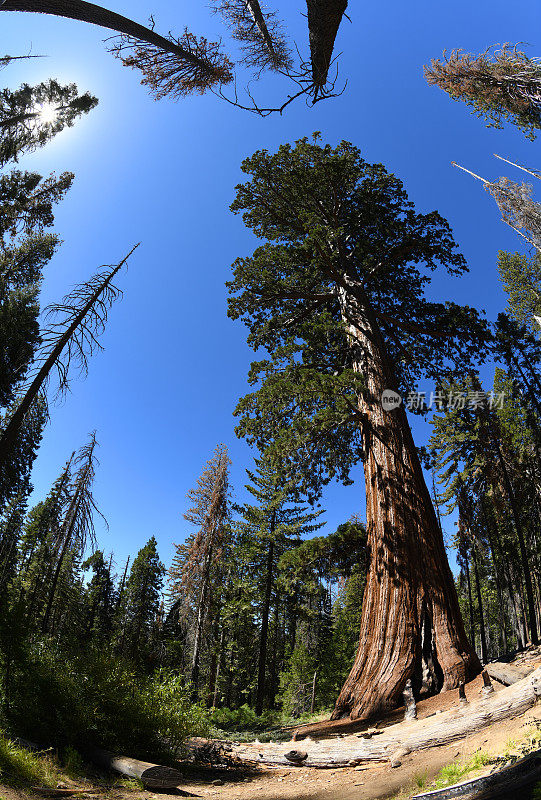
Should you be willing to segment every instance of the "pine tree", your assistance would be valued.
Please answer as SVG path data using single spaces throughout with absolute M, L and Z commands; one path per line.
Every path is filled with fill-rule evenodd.
M 19 545 L 28 500 L 29 486 L 27 489 L 20 492 L 6 507 L 0 519 L 0 612 L 4 610 L 9 597 L 9 588 L 16 575 Z
M 122 638 L 123 651 L 133 660 L 142 662 L 149 657 L 154 636 L 156 622 L 161 603 L 161 594 L 165 572 L 165 568 L 159 558 L 155 536 L 151 537 L 144 547 L 140 549 L 133 563 L 122 600 L 123 611 L 122 618 L 123 629 Z
M 0 6 L 0 11 L 36 12 L 74 19 L 110 29 L 119 35 L 119 41 L 110 48 L 120 57 L 125 65 L 140 69 L 144 76 L 142 81 L 158 97 L 169 94 L 175 97 L 184 96 L 194 91 L 203 92 L 210 86 L 231 81 L 232 77 L 230 63 L 220 52 L 219 45 L 202 38 L 198 39 L 187 30 L 180 39 L 173 36 L 164 37 L 126 17 L 84 0 L 32 0 L 5 0 Z
M 341 524 L 334 533 L 308 539 L 299 546 L 284 553 L 279 562 L 279 584 L 294 601 L 298 619 L 295 634 L 295 646 L 280 679 L 285 690 L 282 696 L 284 702 L 291 712 L 299 713 L 312 710 L 313 702 L 324 709 L 334 701 L 350 670 L 358 644 L 357 634 L 361 624 L 362 599 L 366 583 L 367 561 L 367 534 L 365 525 L 356 517 L 352 517 L 348 522 Z M 311 667 L 299 673 L 298 660 L 301 653 L 306 653 Z
M 216 4 L 214 10 L 222 15 L 232 29 L 234 38 L 241 42 L 244 55 L 243 60 L 246 65 L 259 71 L 266 69 L 278 71 L 286 71 L 292 67 L 291 53 L 275 13 L 262 9 L 258 0 L 213 0 Z
M 28 485 L 31 471 L 41 440 L 44 427 L 48 418 L 47 403 L 42 395 L 38 395 L 31 404 L 8 453 L 0 461 L 0 509 L 4 509 L 6 502 L 24 491 Z M 18 405 L 16 400 L 6 410 L 5 414 L 0 414 L 0 431 L 4 428 L 17 410 Z
M 541 326 L 541 256 L 538 252 L 530 256 L 516 252 L 517 253 L 498 252 L 498 263 L 499 273 L 505 290 L 509 297 L 508 309 L 516 321 L 529 327 L 532 331 L 537 332 Z
M 438 380 L 444 375 L 463 370 L 487 350 L 488 328 L 471 308 L 427 301 L 428 272 L 440 267 L 455 275 L 467 269 L 457 250 L 448 225 L 437 213 L 416 214 L 398 179 L 387 173 L 382 165 L 368 165 L 349 142 L 333 148 L 303 139 L 293 145 L 283 145 L 275 155 L 261 150 L 241 166 L 250 179 L 239 186 L 232 210 L 244 213 L 244 221 L 265 243 L 250 257 L 237 260 L 230 288 L 230 317 L 243 319 L 249 328 L 248 344 L 266 349 L 270 357 L 252 365 L 249 381 L 259 387 L 238 404 L 239 434 L 287 460 L 301 487 L 314 497 L 333 476 L 348 481 L 351 466 L 363 458 L 367 501 L 367 525 L 371 560 L 361 628 L 361 643 L 355 663 L 338 701 L 334 716 L 366 717 L 399 698 L 406 679 L 412 676 L 423 658 L 422 635 L 432 639 L 447 689 L 477 673 L 480 665 L 466 638 L 445 548 L 403 405 L 388 412 L 382 406 L 382 392 L 414 389 L 420 377 Z
M 86 637 L 90 637 L 95 640 L 109 640 L 113 632 L 116 600 L 114 582 L 111 573 L 111 561 L 107 564 L 102 550 L 96 550 L 82 565 L 83 570 L 92 569 L 92 577 L 86 588 L 85 597 L 85 610 L 84 633 Z
M 38 620 L 42 617 L 47 594 L 54 569 L 54 551 L 63 517 L 69 502 L 69 492 L 73 454 L 52 487 L 46 498 L 31 509 L 25 521 L 19 548 L 17 578 L 15 589 L 16 596 L 14 600 L 20 615 L 24 617 L 28 625 L 33 628 Z
M 541 128 L 541 66 L 538 59 L 529 57 L 516 46 L 505 44 L 501 48 L 491 47 L 477 57 L 461 50 L 453 50 L 448 57 L 445 53 L 442 60 L 432 59 L 430 66 L 425 66 L 425 78 L 430 85 L 436 85 L 445 91 L 455 100 L 462 100 L 472 107 L 477 116 L 487 121 L 487 127 L 503 128 L 503 121 L 509 121 L 523 131 L 527 138 L 534 139 L 537 130 Z
M 79 96 L 75 84 L 62 86 L 56 81 L 51 79 L 34 86 L 24 84 L 16 91 L 5 89 L 0 92 L 0 167 L 11 161 L 17 161 L 20 155 L 34 150 L 43 146 L 66 127 L 71 127 L 82 113 L 87 113 L 97 105 L 97 99 L 88 93 Z
M 4 407 L 13 401 L 17 388 L 25 377 L 40 343 L 39 316 L 39 295 L 43 270 L 52 257 L 58 245 L 58 239 L 53 235 L 33 234 L 24 238 L 20 244 L 5 247 L 0 253 L 0 338 L 3 343 L 0 362 L 0 406 Z
M 77 469 L 69 486 L 66 508 L 61 525 L 54 532 L 54 545 L 53 558 L 54 570 L 48 592 L 48 597 L 41 624 L 42 632 L 47 632 L 50 628 L 51 618 L 60 578 L 70 554 L 76 561 L 82 557 L 88 544 L 95 545 L 94 513 L 98 513 L 104 519 L 96 504 L 92 491 L 97 463 L 95 452 L 97 444 L 95 431 L 89 436 L 89 442 L 80 449 L 73 461 L 73 466 Z
M 295 498 L 298 493 L 295 486 L 290 483 L 278 467 L 264 455 L 256 461 L 256 471 L 246 470 L 250 483 L 245 489 L 256 499 L 256 504 L 246 504 L 241 508 L 242 520 L 239 524 L 244 536 L 251 539 L 253 551 L 251 562 L 253 568 L 261 577 L 261 598 L 259 650 L 255 713 L 261 715 L 265 700 L 267 660 L 267 649 L 271 603 L 276 581 L 278 560 L 289 547 L 299 544 L 302 537 L 312 533 L 322 525 L 315 522 L 322 512 L 308 512 L 305 507 L 295 504 Z
M 434 432 L 430 441 L 430 448 L 446 487 L 445 502 L 459 502 L 464 483 L 469 483 L 477 496 L 487 492 L 485 480 L 496 495 L 501 496 L 508 505 L 515 531 L 522 574 L 526 591 L 531 640 L 537 644 L 538 635 L 533 588 L 528 556 L 528 538 L 512 475 L 513 467 L 512 447 L 505 441 L 503 428 L 495 412 L 484 397 L 478 378 L 473 374 L 466 380 L 443 389 L 461 394 L 471 393 L 472 403 L 463 407 L 449 407 L 433 418 Z
M 190 490 L 187 496 L 192 505 L 184 515 L 185 519 L 198 529 L 189 537 L 183 545 L 176 545 L 176 554 L 168 574 L 170 596 L 174 600 L 181 596 L 185 598 L 194 616 L 193 646 L 190 673 L 190 679 L 195 697 L 199 687 L 200 662 L 204 627 L 207 620 L 217 571 L 230 530 L 227 524 L 229 513 L 229 459 L 226 446 L 222 444 L 217 446 L 214 456 L 207 462 L 195 488 Z

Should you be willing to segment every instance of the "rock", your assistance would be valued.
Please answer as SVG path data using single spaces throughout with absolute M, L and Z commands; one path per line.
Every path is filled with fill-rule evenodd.
M 402 761 L 398 758 L 392 758 L 390 764 L 391 768 L 397 768 L 401 766 L 402 765 Z
M 285 753 L 284 756 L 287 760 L 296 763 L 300 763 L 307 759 L 308 755 L 305 751 L 292 750 Z
M 68 785 L 64 782 L 61 781 L 57 783 L 56 788 L 61 789 L 67 789 L 69 788 Z
M 361 761 L 361 759 L 357 758 L 353 758 L 348 762 L 348 766 L 352 767 L 356 767 Z
M 221 779 L 217 779 L 212 781 L 212 785 L 215 786 L 220 786 L 224 785 L 224 781 Z

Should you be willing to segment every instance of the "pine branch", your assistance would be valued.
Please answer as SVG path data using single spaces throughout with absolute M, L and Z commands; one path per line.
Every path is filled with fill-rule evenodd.
M 272 69 L 276 71 L 288 71 L 292 65 L 291 55 L 275 13 L 269 12 L 263 13 L 258 0 L 213 0 L 216 4 L 214 10 L 222 15 L 233 30 L 235 38 L 243 44 L 244 55 L 244 62 L 250 67 L 261 69 Z

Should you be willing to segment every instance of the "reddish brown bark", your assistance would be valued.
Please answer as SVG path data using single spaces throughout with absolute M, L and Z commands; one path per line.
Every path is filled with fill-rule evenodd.
M 415 689 L 430 692 L 457 687 L 461 681 L 468 681 L 481 671 L 481 665 L 466 637 L 453 578 L 448 564 L 443 538 L 426 484 L 403 404 L 393 410 L 384 410 L 381 403 L 383 389 L 396 389 L 392 368 L 374 312 L 356 286 L 356 301 L 352 304 L 350 292 L 342 293 L 342 314 L 348 328 L 356 368 L 366 379 L 366 391 L 359 401 L 365 444 L 364 466 L 366 490 L 369 569 L 364 597 L 359 648 L 351 671 L 338 698 L 332 718 L 366 719 L 399 701 L 407 679 L 411 677 Z

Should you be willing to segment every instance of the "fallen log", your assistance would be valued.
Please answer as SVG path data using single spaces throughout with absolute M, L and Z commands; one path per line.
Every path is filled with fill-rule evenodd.
M 462 800 L 488 800 L 509 792 L 509 796 L 518 797 L 517 789 L 528 786 L 541 778 L 541 750 L 531 754 L 512 765 L 490 774 L 442 789 L 425 792 L 415 795 L 411 800 L 454 800 L 458 797 Z
M 541 666 L 530 675 L 513 685 L 482 697 L 466 706 L 460 705 L 432 717 L 404 722 L 389 726 L 376 737 L 368 739 L 350 735 L 339 739 L 303 740 L 303 766 L 324 767 L 346 766 L 352 762 L 361 763 L 365 761 L 390 761 L 399 749 L 404 748 L 412 752 L 430 747 L 446 745 L 502 720 L 523 714 L 541 695 Z M 256 743 L 250 744 L 235 744 L 232 749 L 232 755 L 243 761 L 256 761 L 261 764 L 280 766 L 291 766 L 291 761 L 286 760 L 285 753 L 291 750 L 291 745 L 283 743 Z
M 67 797 L 78 795 L 97 793 L 101 791 L 100 788 L 90 787 L 92 788 L 62 788 L 40 787 L 32 787 L 32 791 L 46 797 L 54 798 Z
M 532 668 L 530 667 L 498 662 L 493 662 L 486 665 L 485 669 L 491 679 L 496 680 L 506 686 L 510 686 L 522 679 L 532 672 Z
M 114 771 L 128 778 L 137 778 L 141 780 L 146 788 L 156 790 L 171 790 L 177 788 L 183 781 L 183 775 L 176 769 L 114 754 L 97 748 L 93 748 L 86 751 L 87 757 L 94 763 L 103 768 Z
M 297 741 L 313 734 L 319 736 L 324 729 L 326 737 L 341 734 L 348 734 L 365 731 L 374 723 L 366 720 L 352 720 L 348 717 L 336 720 L 327 720 L 323 722 L 308 723 L 298 726 L 293 729 L 292 740 Z

